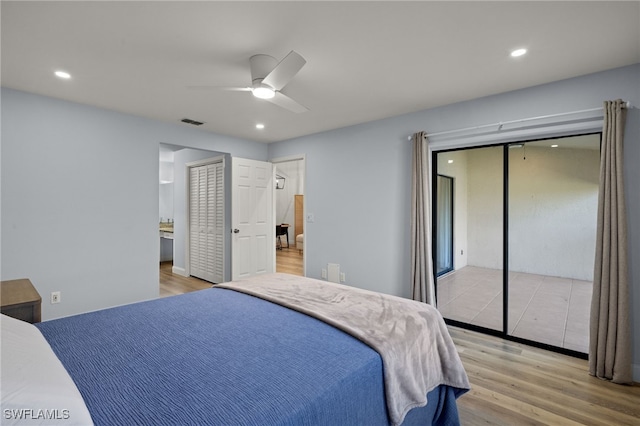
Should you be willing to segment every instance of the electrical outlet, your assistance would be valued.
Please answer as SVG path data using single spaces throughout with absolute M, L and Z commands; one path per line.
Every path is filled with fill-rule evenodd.
M 327 279 L 327 270 L 326 268 L 322 268 L 321 272 L 321 276 L 323 279 Z
M 51 304 L 55 304 L 60 303 L 61 299 L 61 293 L 60 291 L 56 291 L 51 293 Z

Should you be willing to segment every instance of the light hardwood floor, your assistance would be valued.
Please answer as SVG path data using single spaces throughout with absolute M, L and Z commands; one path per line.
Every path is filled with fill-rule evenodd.
M 285 245 L 281 250 L 276 250 L 276 272 L 285 273 L 302 276 L 304 275 L 303 268 L 303 254 L 293 246 L 288 249 Z
M 462 426 L 489 425 L 519 426 L 525 425 L 640 425 L 640 385 L 626 386 L 612 384 L 589 376 L 587 361 L 454 327 L 448 327 L 470 380 L 471 390 L 457 400 Z M 161 264 L 160 273 L 161 296 L 174 295 L 211 287 L 210 283 L 192 277 L 186 278 L 171 273 L 171 263 Z
M 450 331 L 470 380 L 472 390 L 458 399 L 458 404 L 462 425 L 640 425 L 640 385 L 629 386 L 617 385 L 592 377 L 588 373 L 588 361 L 567 356 L 450 326 Z
M 185 277 L 172 273 L 172 261 L 160 262 L 160 297 L 165 297 L 189 292 L 203 289 L 211 287 L 212 283 L 193 277 Z M 298 250 L 292 247 L 290 249 L 285 247 L 281 250 L 276 250 L 276 271 L 296 275 L 303 276 L 303 254 Z
M 193 277 L 184 277 L 180 275 L 172 273 L 172 262 L 162 262 L 160 265 L 160 297 L 166 297 L 186 293 L 211 287 L 212 283 Z

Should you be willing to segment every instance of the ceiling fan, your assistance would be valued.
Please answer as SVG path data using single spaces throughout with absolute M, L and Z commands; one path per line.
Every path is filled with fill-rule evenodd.
M 298 53 L 292 50 L 286 57 L 279 62 L 274 57 L 263 54 L 259 54 L 255 55 L 250 58 L 250 65 L 252 82 L 250 87 L 222 87 L 221 90 L 244 91 L 252 92 L 255 97 L 266 100 L 276 105 L 293 112 L 300 113 L 308 111 L 306 107 L 281 92 L 281 91 L 301 69 L 306 64 L 306 60 Z M 195 86 L 195 88 L 201 88 L 204 86 Z

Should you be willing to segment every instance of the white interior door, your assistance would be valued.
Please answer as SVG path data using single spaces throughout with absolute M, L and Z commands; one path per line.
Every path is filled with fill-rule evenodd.
M 217 163 L 194 167 L 190 167 L 189 216 L 189 271 L 190 275 L 215 283 L 224 282 L 224 167 L 222 162 Z
M 232 210 L 232 280 L 247 278 L 254 275 L 274 272 L 275 266 L 275 232 L 273 216 L 273 169 L 271 163 L 239 158 L 232 158 Z

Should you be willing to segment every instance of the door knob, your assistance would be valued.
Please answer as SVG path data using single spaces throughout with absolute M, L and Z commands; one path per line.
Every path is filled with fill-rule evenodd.
M 237 234 L 238 232 L 239 234 L 240 230 L 236 228 L 235 230 L 234 228 L 232 232 Z

